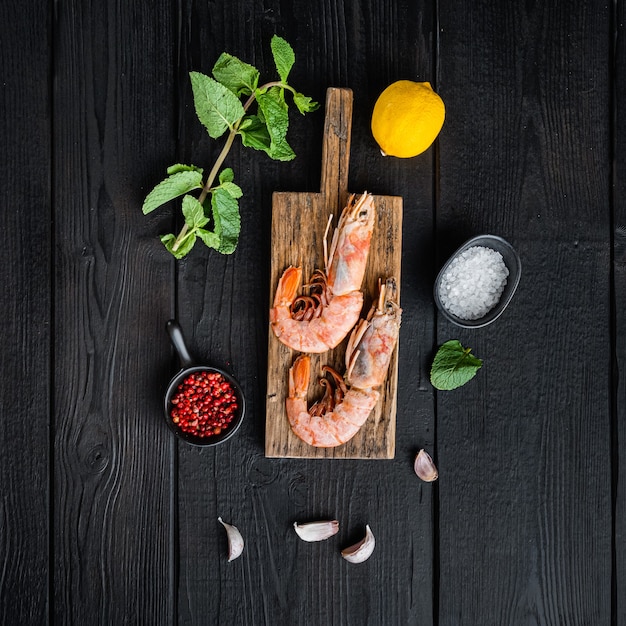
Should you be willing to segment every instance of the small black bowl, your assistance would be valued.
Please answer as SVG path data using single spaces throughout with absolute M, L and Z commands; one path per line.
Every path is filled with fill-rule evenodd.
M 176 436 L 188 443 L 199 446 L 213 446 L 221 444 L 232 437 L 241 425 L 245 412 L 245 399 L 239 383 L 228 373 L 218 368 L 201 365 L 195 365 L 186 346 L 181 328 L 175 320 L 169 320 L 165 326 L 180 360 L 182 369 L 173 377 L 168 386 L 164 399 L 164 414 L 167 425 Z M 233 419 L 220 434 L 203 437 L 196 436 L 182 430 L 172 421 L 171 412 L 173 407 L 171 400 L 178 387 L 190 374 L 201 371 L 221 374 L 234 389 L 237 400 L 238 408 Z
M 440 271 L 434 285 L 434 297 L 437 307 L 446 319 L 461 327 L 468 328 L 478 328 L 486 326 L 496 320 L 503 312 L 510 302 L 518 286 L 521 275 L 521 261 L 518 254 L 509 242 L 500 237 L 493 235 L 479 235 L 467 241 L 449 258 Z M 453 259 L 468 249 L 475 246 L 480 246 L 492 249 L 500 253 L 509 272 L 506 285 L 498 303 L 482 317 L 474 320 L 465 320 L 454 315 L 443 306 L 440 296 L 440 284 L 444 273 L 448 268 Z

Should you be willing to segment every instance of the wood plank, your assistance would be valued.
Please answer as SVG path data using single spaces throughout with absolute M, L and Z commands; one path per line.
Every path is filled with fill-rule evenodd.
M 164 329 L 173 304 L 172 261 L 157 238 L 172 214 L 162 210 L 147 218 L 140 213 L 143 197 L 165 172 L 174 150 L 174 17 L 170 2 L 157 2 L 146 12 L 135 5 L 70 1 L 55 6 L 54 204 L 55 208 L 55 410 L 54 571 L 54 621 L 61 623 L 132 623 L 171 624 L 174 620 L 172 541 L 172 446 L 162 414 L 161 398 L 169 373 L 171 349 Z
M 323 239 L 330 214 L 334 215 L 333 225 L 337 225 L 338 213 L 346 203 L 348 174 L 352 105 L 352 94 L 349 90 L 328 89 L 326 101 L 325 129 L 322 156 L 322 193 L 316 194 L 282 192 L 273 194 L 271 247 L 270 293 L 274 295 L 280 275 L 287 266 L 296 265 L 302 268 L 304 283 L 316 268 L 324 268 Z M 270 329 L 269 336 L 266 418 L 266 455 L 272 457 L 351 458 L 393 458 L 395 451 L 395 439 L 397 368 L 397 350 L 394 354 L 379 402 L 362 428 L 350 441 L 336 448 L 316 448 L 305 443 L 291 431 L 284 403 L 288 395 L 287 372 L 298 353 L 281 343 Z M 365 297 L 364 316 L 377 296 L 379 280 L 394 276 L 401 291 L 401 260 L 402 198 L 375 196 L 376 219 L 363 286 Z M 345 340 L 335 349 L 319 355 L 311 355 L 311 376 L 308 395 L 311 403 L 322 395 L 318 381 L 322 374 L 322 366 L 327 364 L 344 373 Z
M 543 3 L 469 5 L 454 1 L 440 11 L 439 90 L 447 106 L 447 122 L 440 140 L 440 206 L 437 216 L 440 263 L 458 242 L 485 231 L 502 235 L 516 246 L 523 262 L 519 290 L 503 316 L 494 325 L 475 331 L 461 330 L 439 319 L 438 343 L 456 337 L 485 361 L 475 380 L 457 391 L 437 394 L 437 444 L 440 474 L 439 485 L 440 573 L 439 624 L 610 623 L 612 550 L 610 394 L 610 216 L 607 195 L 611 166 L 607 149 L 609 125 L 609 7 L 587 3 L 548 6 Z
M 270 459 L 264 453 L 270 252 L 271 202 L 274 191 L 309 191 L 319 189 L 324 111 L 305 116 L 291 113 L 288 138 L 297 156 L 291 163 L 276 162 L 236 144 L 225 165 L 231 166 L 245 194 L 241 200 L 242 232 L 237 252 L 228 257 L 198 247 L 179 265 L 177 313 L 196 358 L 226 367 L 240 380 L 248 399 L 248 415 L 236 437 L 213 451 L 179 446 L 179 623 L 268 623 L 433 623 L 433 485 L 421 483 L 412 472 L 412 460 L 420 446 L 432 450 L 434 436 L 433 393 L 428 381 L 427 358 L 433 343 L 432 275 L 433 151 L 409 160 L 383 158 L 371 136 L 369 120 L 375 98 L 387 84 L 402 77 L 432 80 L 433 3 L 336 2 L 332 0 L 252 3 L 238 1 L 185 5 L 181 19 L 181 69 L 209 72 L 219 54 L 225 50 L 258 67 L 266 79 L 274 78 L 268 40 L 276 31 L 293 45 L 297 58 L 289 80 L 298 90 L 323 102 L 328 85 L 348 86 L 355 92 L 349 188 L 404 197 L 402 305 L 406 312 L 400 339 L 396 459 L 374 463 L 360 460 Z M 181 159 L 209 167 L 222 145 L 205 137 L 193 111 L 190 90 L 181 91 Z M 292 522 L 336 515 L 342 524 L 338 535 L 319 545 L 304 544 L 293 534 Z M 363 533 L 368 522 L 378 537 L 376 553 L 366 564 L 351 567 L 338 553 Z M 218 515 L 238 525 L 247 545 L 241 558 L 227 564 L 225 532 L 215 520 Z
M 615 403 L 612 428 L 614 446 L 612 458 L 615 507 L 614 519 L 615 531 L 613 544 L 615 551 L 615 588 L 614 595 L 615 605 L 614 624 L 626 624 L 626 468 L 623 461 L 626 457 L 626 120 L 626 24 L 626 1 L 620 0 L 615 5 L 614 24 L 614 83 L 612 119 L 615 125 L 613 129 L 614 172 L 613 191 L 614 228 L 613 267 L 614 313 L 615 329 L 613 384 Z
M 0 624 L 45 623 L 48 617 L 50 528 L 48 509 L 50 494 L 50 393 L 51 231 L 50 147 L 51 141 L 49 85 L 47 78 L 51 62 L 48 3 L 40 1 L 22 7 L 4 2 L 0 7 L 2 82 L 0 104 L 0 166 L 3 176 L 1 191 L 0 231 L 3 237 L 0 255 L 3 290 L 0 324 L 3 340 L 0 375 L 3 382 L 0 386 L 0 483 L 3 489 L 0 504 Z

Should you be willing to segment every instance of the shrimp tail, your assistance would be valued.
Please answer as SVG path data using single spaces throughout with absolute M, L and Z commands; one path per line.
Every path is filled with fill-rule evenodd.
M 308 385 L 310 378 L 310 371 L 311 367 L 310 358 L 308 355 L 300 355 L 294 362 L 292 366 L 289 370 L 289 398 L 302 398 L 306 399 Z
M 270 320 L 273 324 L 284 318 L 290 317 L 290 307 L 297 294 L 302 278 L 302 271 L 301 267 L 289 266 L 283 273 L 279 280 L 275 295 L 274 305 L 270 311 Z

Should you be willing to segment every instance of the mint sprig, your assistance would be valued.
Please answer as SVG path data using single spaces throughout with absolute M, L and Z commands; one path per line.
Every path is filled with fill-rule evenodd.
M 243 145 L 264 152 L 273 160 L 287 161 L 296 157 L 287 140 L 289 121 L 289 108 L 285 94 L 290 93 L 296 107 L 302 115 L 316 110 L 320 105 L 291 87 L 286 81 L 295 62 L 295 54 L 289 43 L 275 34 L 271 41 L 271 48 L 279 80 L 258 86 L 260 74 L 256 68 L 227 53 L 222 53 L 212 69 L 212 77 L 198 72 L 190 72 L 190 78 L 196 114 L 211 138 L 217 139 L 227 134 L 224 145 L 205 181 L 202 168 L 192 165 L 176 164 L 167 169 L 168 176 L 147 195 L 142 207 L 144 215 L 176 198 L 183 196 L 182 211 L 185 222 L 179 234 L 167 234 L 160 237 L 163 244 L 178 259 L 184 257 L 193 247 L 197 239 L 224 254 L 231 254 L 237 247 L 241 225 L 238 200 L 244 193 L 235 182 L 232 168 L 221 169 L 236 137 L 240 137 Z M 201 190 L 197 198 L 189 194 L 197 190 Z M 256 111 L 249 111 L 256 102 Z
M 450 340 L 441 345 L 436 354 L 431 368 L 430 379 L 433 386 L 440 390 L 453 390 L 463 385 L 473 378 L 482 365 L 482 361 L 476 357 L 471 353 L 471 348 L 464 348 L 458 340 Z

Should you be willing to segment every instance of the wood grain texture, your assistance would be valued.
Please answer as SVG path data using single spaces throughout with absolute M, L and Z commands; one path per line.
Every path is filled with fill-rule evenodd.
M 171 313 L 173 264 L 156 236 L 163 224 L 163 212 L 147 219 L 141 215 L 142 198 L 168 164 L 160 153 L 165 145 L 174 151 L 173 86 L 173 26 L 169 3 L 156 3 L 149 12 L 137 6 L 72 2 L 55 5 L 55 90 L 54 123 L 55 291 L 54 516 L 54 571 L 52 616 L 55 622 L 70 624 L 172 623 L 175 604 L 173 594 L 171 481 L 172 447 L 160 409 L 170 352 L 164 324 Z
M 438 344 L 455 336 L 485 362 L 476 379 L 456 392 L 437 394 L 437 444 L 440 474 L 439 495 L 439 624 L 595 624 L 611 622 L 611 544 L 610 320 L 609 309 L 610 241 L 608 128 L 609 8 L 584 2 L 565 7 L 535 3 L 473 7 L 453 1 L 441 15 L 439 91 L 447 105 L 447 126 L 440 139 L 440 207 L 437 217 L 441 264 L 452 245 L 484 231 L 502 235 L 516 245 L 522 260 L 522 278 L 518 291 L 504 315 L 493 325 L 477 331 L 462 331 L 441 320 L 438 325 Z
M 613 287 L 614 293 L 613 310 L 615 334 L 614 338 L 613 385 L 614 400 L 613 429 L 613 495 L 615 499 L 614 518 L 615 579 L 614 592 L 614 624 L 626 623 L 626 463 L 626 367 L 626 79 L 626 2 L 620 0 L 615 5 L 615 13 L 613 17 L 615 63 L 614 67 L 613 118 L 614 122 L 613 133 L 614 174 L 612 199 L 614 212 L 613 253 Z
M 624 365 L 626 285 L 624 3 L 436 3 L 325 0 L 146 3 L 35 3 L 0 7 L 2 222 L 3 332 L 0 444 L 0 624 L 127 624 L 620 624 L 626 620 Z M 329 86 L 350 88 L 354 95 L 350 163 L 342 188 L 402 197 L 402 325 L 398 358 L 395 458 L 381 461 L 265 457 L 265 436 L 273 192 L 314 196 L 320 182 L 324 114 L 290 115 L 289 139 L 298 157 L 284 164 L 236 145 L 227 160 L 244 192 L 240 248 L 229 258 L 199 247 L 180 263 L 173 262 L 156 237 L 179 226 L 179 209 L 171 205 L 142 217 L 141 200 L 175 160 L 209 167 L 222 145 L 207 138 L 193 111 L 188 70 L 210 71 L 221 51 L 230 51 L 274 78 L 269 39 L 277 32 L 293 44 L 297 57 L 289 82 L 322 102 Z M 176 313 L 197 359 L 226 367 L 243 384 L 249 415 L 236 437 L 216 450 L 203 450 L 176 443 L 163 421 L 159 400 L 176 365 L 163 324 Z M 435 273 L 456 245 L 481 231 L 504 235 L 522 256 L 522 283 L 508 310 L 493 326 L 463 332 L 437 318 L 431 295 Z M 447 120 L 435 147 L 414 159 L 382 159 L 369 129 L 372 106 L 385 85 L 402 78 L 430 81 L 446 102 Z M 434 393 L 427 376 L 436 345 L 457 337 L 485 361 L 473 382 L 451 393 Z M 341 532 L 324 543 L 306 545 L 294 535 L 292 522 L 339 518 Z M 357 567 L 342 561 L 338 551 L 361 537 L 368 523 L 378 540 L 372 559 Z M 433 453 L 441 474 L 437 484 L 420 483 L 412 472 L 413 457 L 422 446 Z M 217 515 L 241 528 L 247 545 L 241 559 L 226 563 L 226 539 Z
M 50 407 L 51 311 L 51 192 L 50 183 L 51 159 L 49 71 L 51 63 L 48 6 L 46 2 L 32 2 L 26 8 L 4 3 L 0 8 L 0 63 L 2 67 L 0 91 L 0 166 L 2 173 L 0 223 L 3 241 L 0 251 L 3 292 L 0 308 L 0 327 L 4 344 L 0 353 L 0 534 L 0 624 L 27 624 L 46 623 L 49 606 Z
M 337 224 L 338 216 L 348 198 L 347 186 L 349 163 L 352 108 L 352 91 L 331 88 L 327 91 L 322 159 L 321 193 L 274 193 L 272 204 L 270 294 L 274 294 L 280 275 L 287 266 L 296 265 L 302 268 L 304 283 L 316 268 L 324 268 L 323 239 L 329 216 L 334 215 L 333 225 Z M 307 444 L 293 434 L 287 418 L 285 402 L 288 395 L 287 372 L 298 353 L 281 343 L 269 329 L 265 449 L 266 455 L 272 457 L 355 458 L 393 458 L 395 451 L 395 435 L 397 396 L 397 349 L 393 356 L 385 383 L 381 388 L 381 398 L 362 428 L 350 441 L 336 448 L 317 448 Z M 377 297 L 379 280 L 392 276 L 396 278 L 399 294 L 401 290 L 401 258 L 402 198 L 375 196 L 376 219 L 363 286 L 365 301 L 363 310 L 365 315 Z M 335 349 L 319 355 L 311 355 L 311 378 L 308 395 L 311 403 L 320 396 L 319 378 L 322 374 L 322 366 L 329 364 L 342 374 L 345 369 L 344 359 L 346 344 L 345 340 Z

